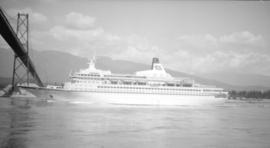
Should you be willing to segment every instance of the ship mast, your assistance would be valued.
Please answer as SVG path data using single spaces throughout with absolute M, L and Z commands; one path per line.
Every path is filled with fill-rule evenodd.
M 95 66 L 96 59 L 95 54 L 92 59 L 91 58 L 89 64 L 88 62 L 89 66 L 89 69 L 96 69 Z

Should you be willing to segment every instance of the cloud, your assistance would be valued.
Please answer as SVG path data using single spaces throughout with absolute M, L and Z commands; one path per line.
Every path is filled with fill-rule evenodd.
M 147 37 L 134 34 L 124 36 L 120 36 L 107 31 L 101 26 L 96 26 L 96 18 L 78 13 L 72 12 L 66 15 L 65 23 L 56 25 L 51 28 L 47 31 L 41 32 L 34 32 L 33 38 L 34 38 L 35 45 L 43 48 L 67 52 L 76 55 L 89 58 L 95 53 L 98 55 L 107 56 L 116 59 L 122 59 L 134 61 L 141 63 L 149 63 L 152 57 L 159 57 L 162 63 L 168 68 L 188 73 L 195 74 L 217 72 L 225 70 L 232 71 L 250 72 L 259 71 L 267 71 L 268 69 L 262 66 L 266 64 L 266 63 L 270 65 L 270 56 L 265 54 L 265 44 L 263 36 L 259 34 L 255 34 L 248 31 L 236 32 L 219 36 L 215 36 L 209 33 L 203 34 L 189 34 L 181 35 L 171 42 L 174 46 L 167 46 L 170 48 L 161 48 L 157 45 L 151 42 Z
M 7 12 L 10 16 L 15 17 L 17 17 L 17 14 L 20 13 L 25 13 L 29 14 L 29 20 L 31 23 L 35 23 L 40 24 L 46 22 L 47 22 L 48 18 L 44 15 L 38 12 L 33 11 L 31 8 L 26 8 L 24 9 L 9 9 Z
M 82 13 L 73 12 L 71 12 L 65 16 L 65 20 L 68 25 L 75 28 L 82 29 L 87 29 L 93 27 L 95 23 L 96 19 L 96 18 L 81 14 Z
M 72 29 L 62 26 L 54 26 L 54 27 L 50 29 L 50 33 L 52 34 L 55 39 L 60 40 L 68 40 L 70 38 L 76 40 L 85 41 L 89 41 L 95 39 L 96 39 L 104 34 L 104 30 L 101 28 L 97 28 L 86 30 L 82 30 Z
M 182 49 L 189 50 L 189 52 L 193 52 L 193 54 L 202 54 L 206 53 L 211 50 L 216 49 L 218 46 L 218 39 L 212 35 L 210 34 L 201 35 L 195 34 L 197 35 L 194 34 L 190 35 L 183 35 L 178 37 L 176 41 L 176 42 L 178 49 L 176 50 Z
M 51 28 L 48 32 L 50 36 L 50 38 L 54 40 L 50 42 L 54 45 L 55 45 L 55 48 L 59 48 L 56 50 L 66 51 L 71 53 L 77 55 L 85 57 L 91 57 L 93 53 L 94 53 L 102 55 L 107 55 L 109 56 L 114 53 L 118 53 L 126 48 L 123 48 L 124 44 L 119 42 L 122 42 L 122 40 L 119 36 L 103 31 L 105 30 L 101 27 L 97 27 L 89 29 L 77 29 L 59 25 Z
M 95 27 L 82 30 L 59 25 L 51 28 L 46 37 L 51 39 L 50 42 L 53 46 L 54 49 L 67 52 L 84 57 L 91 57 L 95 53 L 98 55 L 109 56 L 115 59 L 121 59 L 135 61 L 142 63 L 148 63 L 152 57 L 159 57 L 166 67 L 180 71 L 193 74 L 218 72 L 223 70 L 247 72 L 263 70 L 268 71 L 262 65 L 262 63 L 266 63 L 270 64 L 270 56 L 266 55 L 262 52 L 261 47 L 249 45 L 247 49 L 243 44 L 251 44 L 251 42 L 243 42 L 243 40 L 239 40 L 239 42 L 228 42 L 223 40 L 223 36 L 234 36 L 231 34 L 220 36 L 214 36 L 210 34 L 200 35 L 185 35 L 177 37 L 175 49 L 163 49 L 156 45 L 150 42 L 148 38 L 133 34 L 125 37 L 116 35 L 108 32 L 101 27 Z M 264 39 L 262 36 L 257 42 Z M 248 66 L 256 67 L 259 69 L 251 68 Z
M 39 23 L 43 23 L 47 21 L 47 17 L 44 15 L 40 13 L 32 13 L 31 20 L 32 18 L 34 22 Z
M 116 59 L 123 59 L 136 61 L 143 62 L 148 61 L 154 56 L 153 53 L 160 53 L 161 49 L 156 46 L 151 44 L 148 39 L 134 34 L 127 37 L 121 37 L 115 34 L 106 31 L 101 27 L 95 26 L 87 29 L 71 28 L 66 24 L 64 25 L 57 25 L 53 27 L 47 32 L 34 32 L 35 35 L 33 35 L 36 41 L 42 41 L 42 35 L 47 41 L 50 40 L 49 45 L 53 45 L 53 47 L 49 47 L 49 49 L 54 49 L 60 51 L 68 52 L 72 54 L 77 55 L 84 57 L 92 57 L 93 53 L 95 53 L 98 55 L 109 56 Z M 40 42 L 36 45 L 42 46 Z M 47 45 L 44 44 L 44 46 L 49 46 Z
M 183 35 L 178 37 L 178 39 L 182 44 L 186 44 L 193 45 L 195 47 L 200 47 L 204 46 L 202 47 L 209 46 L 216 46 L 218 39 L 212 35 L 210 34 L 200 35 L 196 35 L 192 34 L 194 35 Z
M 251 33 L 248 31 L 244 31 L 242 32 L 237 32 L 227 35 L 221 36 L 219 40 L 221 41 L 219 42 L 230 43 L 235 43 L 240 44 L 238 43 L 247 44 L 257 44 L 262 42 L 262 36 L 260 35 L 255 35 Z
M 226 70 L 230 71 L 251 72 L 256 72 L 251 70 L 248 66 L 254 67 L 258 67 L 262 65 L 262 63 L 266 63 L 270 64 L 270 62 L 268 59 L 270 56 L 265 51 L 266 45 L 265 47 L 264 39 L 261 35 L 257 35 L 252 33 L 248 31 L 244 31 L 240 32 L 236 32 L 220 36 L 214 36 L 210 34 L 200 35 L 202 34 L 192 35 L 182 35 L 177 38 L 177 45 L 178 49 L 174 51 L 174 55 L 169 58 L 171 59 L 170 63 L 173 63 L 173 60 L 182 59 L 183 64 L 178 64 L 170 65 L 176 69 L 182 69 L 191 73 L 208 73 L 222 71 Z

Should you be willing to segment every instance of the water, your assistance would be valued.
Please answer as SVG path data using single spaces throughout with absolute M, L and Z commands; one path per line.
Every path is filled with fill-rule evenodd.
M 32 98 L 0 98 L 0 147 L 41 148 L 75 147 L 106 148 L 113 148 L 126 147 L 131 148 L 168 147 L 172 148 L 185 147 L 193 147 L 197 148 L 201 147 L 226 148 L 235 147 L 239 148 L 254 147 L 270 147 L 270 101 L 230 101 L 218 106 L 191 107 L 185 106 L 175 107 L 111 106 L 98 106 L 73 102 L 49 102 Z

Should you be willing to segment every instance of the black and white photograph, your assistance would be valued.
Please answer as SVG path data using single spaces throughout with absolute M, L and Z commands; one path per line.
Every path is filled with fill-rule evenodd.
M 270 1 L 258 0 L 0 0 L 0 148 L 270 148 Z

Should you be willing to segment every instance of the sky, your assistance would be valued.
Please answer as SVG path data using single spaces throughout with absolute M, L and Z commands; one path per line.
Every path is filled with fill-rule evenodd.
M 198 1 L 152 0 L 140 1 L 130 0 L 102 0 L 100 1 L 94 0 L 0 0 L 0 5 L 7 13 L 11 23 L 15 25 L 17 12 L 30 14 L 30 48 L 41 51 L 52 50 L 71 53 L 78 56 L 90 58 L 94 55 L 101 56 L 108 56 L 115 59 L 127 60 L 140 63 L 150 64 L 153 57 L 158 57 L 165 67 L 175 70 L 192 74 L 202 74 L 226 72 L 247 73 L 266 75 L 270 76 L 270 16 L 270 2 L 266 1 Z M 6 47 L 5 41 L 1 39 L 0 47 Z

